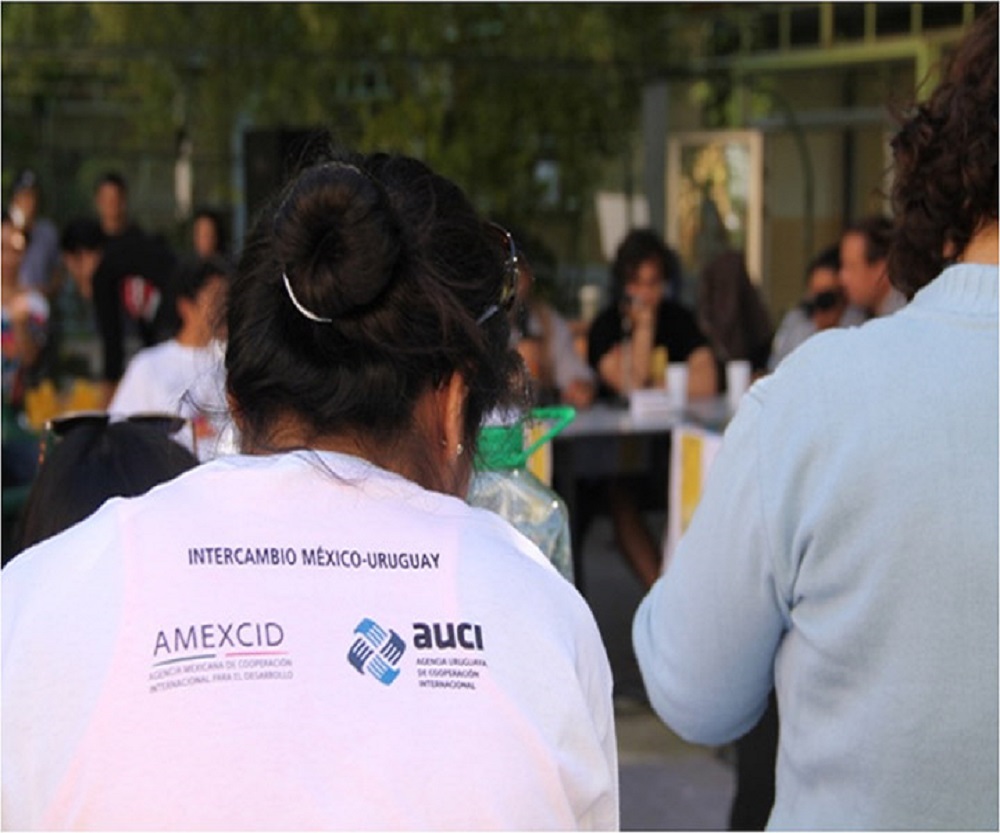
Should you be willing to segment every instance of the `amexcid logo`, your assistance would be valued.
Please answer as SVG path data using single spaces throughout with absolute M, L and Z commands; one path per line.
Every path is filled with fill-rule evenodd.
M 202 651 L 221 650 L 241 651 L 245 649 L 260 650 L 274 649 L 282 646 L 285 636 L 283 627 L 279 623 L 271 621 L 265 622 L 244 621 L 223 623 L 209 622 L 161 630 L 157 632 L 153 654 L 154 659 L 168 656 Z
M 368 673 L 384 685 L 390 685 L 399 675 L 399 664 L 407 645 L 396 632 L 390 629 L 387 634 L 383 628 L 370 618 L 364 618 L 353 631 L 357 636 L 346 655 L 348 660 L 360 674 Z

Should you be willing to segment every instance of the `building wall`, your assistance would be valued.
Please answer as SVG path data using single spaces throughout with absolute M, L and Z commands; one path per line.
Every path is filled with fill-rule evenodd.
M 891 179 L 891 105 L 912 99 L 915 63 L 896 60 L 886 65 L 861 69 L 853 67 L 776 72 L 749 77 L 736 87 L 738 123 L 727 129 L 756 129 L 763 135 L 761 274 L 756 277 L 776 320 L 801 297 L 806 264 L 824 247 L 837 241 L 843 225 L 864 215 L 888 212 L 887 194 Z M 699 104 L 698 79 L 666 85 L 665 104 L 667 130 L 662 143 L 679 134 L 704 131 L 704 113 Z M 654 224 L 666 230 L 666 216 L 672 211 L 665 198 L 661 216 L 654 215 Z M 663 194 L 669 194 L 669 181 L 664 181 Z

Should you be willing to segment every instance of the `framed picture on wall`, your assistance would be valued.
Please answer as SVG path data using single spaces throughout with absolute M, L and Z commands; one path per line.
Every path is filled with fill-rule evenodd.
M 715 254 L 728 247 L 744 251 L 750 277 L 757 284 L 762 283 L 762 243 L 763 136 L 759 131 L 741 130 L 737 131 L 706 131 L 678 133 L 667 139 L 666 212 L 666 240 L 680 255 L 685 274 L 694 279 Z

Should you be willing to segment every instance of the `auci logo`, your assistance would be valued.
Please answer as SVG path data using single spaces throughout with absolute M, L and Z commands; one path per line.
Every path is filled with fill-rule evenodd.
M 356 637 L 347 654 L 347 659 L 361 675 L 367 673 L 385 685 L 390 685 L 399 675 L 399 663 L 406 649 L 406 642 L 392 629 L 387 632 L 371 618 L 365 618 L 353 629 Z

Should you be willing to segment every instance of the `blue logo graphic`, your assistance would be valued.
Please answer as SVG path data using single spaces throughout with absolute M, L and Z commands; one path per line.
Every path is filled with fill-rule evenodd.
M 365 617 L 353 631 L 358 635 L 348 652 L 347 657 L 350 662 L 360 674 L 368 673 L 384 685 L 390 685 L 399 675 L 399 662 L 407 645 L 398 634 L 390 629 L 388 633 L 373 620 Z

